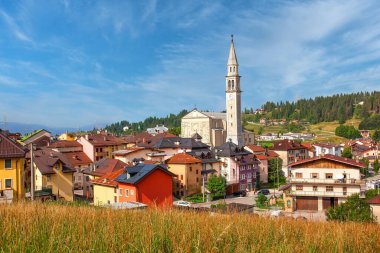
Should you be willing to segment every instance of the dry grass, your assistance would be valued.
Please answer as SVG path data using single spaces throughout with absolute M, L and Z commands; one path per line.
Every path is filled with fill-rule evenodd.
M 3 252 L 380 252 L 380 226 L 376 225 L 356 224 L 321 223 L 305 221 L 297 221 L 286 219 L 271 219 L 246 214 L 212 215 L 208 213 L 198 213 L 174 210 L 144 210 L 136 211 L 112 210 L 81 206 L 66 206 L 55 204 L 40 204 L 16 203 L 16 204 L 0 206 L 0 226 L 2 230 L 0 245 Z

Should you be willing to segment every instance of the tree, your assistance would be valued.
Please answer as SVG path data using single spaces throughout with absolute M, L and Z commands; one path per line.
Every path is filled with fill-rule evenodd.
M 349 221 L 362 222 L 375 222 L 375 218 L 372 213 L 370 206 L 367 202 L 366 199 L 360 198 L 358 194 L 353 194 L 347 198 L 347 201 L 335 207 L 330 207 L 326 212 L 327 220 L 332 221 L 340 221 L 345 222 Z
M 372 137 L 373 141 L 380 142 L 380 130 L 377 129 L 377 131 L 376 129 L 372 135 Z
M 258 135 L 261 135 L 263 132 L 264 129 L 261 125 L 258 130 Z
M 335 135 L 349 139 L 353 139 L 360 138 L 361 136 L 360 132 L 354 127 L 352 126 L 341 125 L 337 127 L 335 131 Z
M 278 158 L 273 158 L 269 160 L 268 161 L 268 179 L 269 183 L 275 184 L 279 183 L 280 184 L 284 183 L 286 180 L 286 179 L 282 170 L 282 159 Z
M 368 158 L 364 158 L 361 160 L 365 165 L 365 167 L 361 169 L 361 173 L 366 177 L 368 176 L 369 168 L 369 162 Z
M 211 175 L 208 181 L 207 187 L 211 194 L 211 199 L 220 198 L 224 197 L 226 193 L 227 183 L 226 184 L 226 179 L 222 176 Z
M 177 136 L 179 136 L 181 133 L 181 127 L 172 127 L 174 128 L 170 128 L 168 131 L 168 132 Z
M 379 171 L 379 169 L 380 167 L 378 159 L 376 158 L 373 165 L 373 169 L 377 174 Z
M 344 157 L 348 158 L 352 158 L 352 154 L 351 149 L 350 147 L 345 147 L 342 152 L 341 156 Z

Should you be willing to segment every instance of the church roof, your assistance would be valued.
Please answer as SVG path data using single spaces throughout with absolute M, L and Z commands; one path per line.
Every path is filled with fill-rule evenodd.
M 234 46 L 233 38 L 231 35 L 230 53 L 229 51 L 228 65 L 238 65 L 237 59 Z
M 203 138 L 196 132 L 197 133 L 193 134 L 191 138 L 193 139 L 197 139 L 195 140 L 199 139 L 199 140 Z
M 207 116 L 214 119 L 221 119 L 226 120 L 226 113 L 214 112 L 200 112 Z

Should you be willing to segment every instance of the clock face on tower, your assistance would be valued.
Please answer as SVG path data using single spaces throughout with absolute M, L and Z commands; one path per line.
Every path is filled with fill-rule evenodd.
M 233 94 L 229 94 L 228 99 L 231 100 L 233 99 Z

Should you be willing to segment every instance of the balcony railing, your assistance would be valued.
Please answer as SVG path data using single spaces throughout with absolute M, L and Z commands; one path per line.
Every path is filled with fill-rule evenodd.
M 359 185 L 364 184 L 364 182 L 358 179 L 325 179 L 307 178 L 291 178 L 289 179 L 290 183 L 298 183 L 317 184 L 342 184 Z
M 295 196 L 310 196 L 329 197 L 347 197 L 356 193 L 360 195 L 361 197 L 363 194 L 363 192 L 345 192 L 327 191 L 305 191 L 297 190 L 295 191 L 291 191 L 290 195 Z

